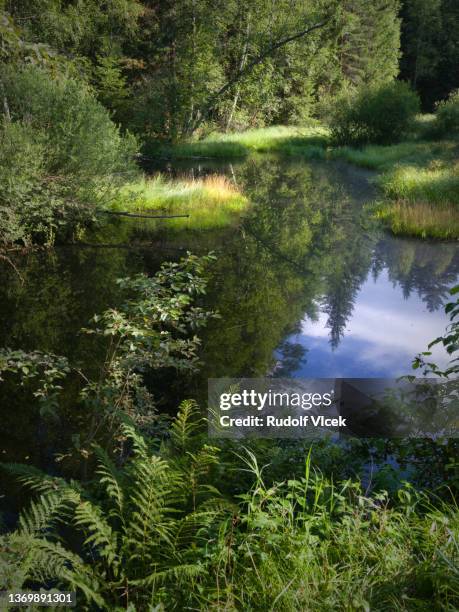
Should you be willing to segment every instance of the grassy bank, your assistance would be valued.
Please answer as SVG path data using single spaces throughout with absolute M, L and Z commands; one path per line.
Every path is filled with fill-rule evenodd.
M 419 118 L 411 140 L 392 145 L 371 145 L 358 148 L 332 146 L 328 129 L 322 126 L 296 127 L 278 126 L 239 133 L 212 135 L 200 141 L 188 142 L 161 150 L 161 154 L 177 158 L 212 157 L 219 158 L 244 157 L 254 152 L 269 153 L 320 159 L 340 159 L 359 166 L 377 171 L 379 175 L 377 179 L 383 198 L 376 209 L 376 215 L 396 234 L 445 239 L 459 238 L 459 142 L 453 139 L 431 140 L 426 139 L 435 121 L 432 115 Z
M 166 180 L 160 174 L 153 178 L 144 178 L 134 183 L 129 184 L 122 188 L 117 197 L 111 204 L 111 210 L 115 212 L 126 211 L 132 213 L 175 215 L 188 215 L 188 218 L 168 219 L 168 227 L 205 229 L 224 226 L 234 221 L 247 208 L 248 200 L 238 189 L 236 185 L 224 176 L 213 175 L 202 179 L 188 180 Z
M 186 142 L 170 147 L 164 147 L 154 152 L 166 157 L 179 158 L 209 157 L 218 158 L 239 158 L 244 157 L 254 152 L 279 152 L 285 154 L 313 157 L 324 157 L 329 137 L 328 129 L 321 125 L 304 127 L 286 126 L 275 126 L 249 130 L 242 132 L 222 134 L 212 134 L 202 140 Z
M 412 141 L 389 146 L 368 146 L 358 150 L 346 147 L 334 150 L 329 154 L 334 158 L 338 158 L 360 166 L 376 170 L 380 172 L 377 182 L 385 199 L 379 203 L 375 212 L 395 234 L 444 239 L 459 238 L 459 143 L 453 140 L 433 141 Z
M 430 496 L 404 484 L 392 500 L 384 491 L 365 494 L 357 480 L 333 481 L 312 466 L 311 451 L 298 471 L 304 475 L 281 482 L 265 482 L 264 471 L 254 453 L 237 445 L 222 458 L 222 451 L 197 432 L 200 415 L 192 402 L 184 402 L 161 447 L 156 446 L 125 425 L 123 432 L 132 449 L 130 457 L 119 468 L 102 449 L 97 449 L 99 483 L 76 484 L 16 466 L 8 468 L 38 494 L 20 519 L 17 530 L 0 538 L 0 553 L 8 567 L 7 586 L 11 590 L 50 583 L 63 590 L 75 590 L 81 607 L 104 610 L 126 609 L 215 610 L 317 610 L 454 610 L 459 604 L 459 578 L 457 570 L 459 519 L 457 505 L 438 502 L 433 506 Z M 221 485 L 238 492 L 247 480 L 251 483 L 238 495 L 222 495 Z

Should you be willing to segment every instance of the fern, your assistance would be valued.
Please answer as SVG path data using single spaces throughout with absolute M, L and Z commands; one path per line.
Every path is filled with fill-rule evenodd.
M 6 471 L 13 475 L 21 484 L 34 491 L 42 493 L 49 491 L 55 491 L 63 486 L 67 486 L 67 483 L 62 479 L 51 476 L 45 473 L 34 466 L 14 463 L 4 463 L 1 467 Z
M 95 451 L 99 461 L 98 467 L 96 473 L 99 477 L 99 482 L 103 485 L 110 500 L 115 505 L 110 510 L 110 516 L 114 516 L 124 523 L 124 509 L 125 497 L 124 490 L 123 473 L 117 469 L 105 451 L 99 447 L 96 447 Z
M 221 498 L 216 488 L 207 483 L 209 472 L 218 461 L 218 449 L 201 443 L 197 432 L 202 422 L 195 402 L 184 402 L 172 427 L 170 442 L 162 446 L 159 453 L 150 450 L 147 441 L 129 424 L 123 425 L 123 432 L 133 453 L 119 469 L 104 450 L 96 447 L 98 487 L 93 498 L 91 485 L 80 491 L 74 483 L 48 477 L 33 470 L 13 468 L 19 479 L 40 495 L 21 516 L 16 537 L 21 537 L 30 543 L 30 555 L 23 559 L 22 581 L 34 580 L 42 584 L 53 583 L 64 589 L 75 590 L 91 605 L 107 610 L 114 609 L 122 603 L 135 605 L 136 609 L 146 609 L 159 601 L 155 599 L 157 590 L 167 589 L 179 609 L 184 585 L 203 579 L 206 572 L 206 558 L 199 554 L 219 535 L 217 525 L 232 512 Z M 65 518 L 75 531 L 67 544 L 63 538 L 64 532 L 57 529 L 58 523 Z M 76 544 L 78 553 L 72 549 Z
M 117 534 L 113 531 L 108 522 L 105 518 L 101 508 L 86 501 L 78 505 L 75 512 L 75 525 L 83 528 L 90 533 L 83 543 L 92 547 L 96 547 L 99 555 L 106 558 L 107 562 L 112 569 L 116 577 L 118 574 L 119 564 L 117 551 L 118 547 L 118 539 Z
M 64 513 L 64 509 L 68 504 L 76 502 L 76 497 L 71 489 L 63 489 L 59 491 L 46 492 L 40 495 L 38 501 L 32 500 L 30 508 L 21 515 L 19 521 L 20 533 L 27 536 L 34 537 L 49 529 L 55 521 L 60 519 Z
M 199 429 L 201 429 L 204 419 L 199 418 L 199 409 L 196 402 L 193 400 L 185 400 L 180 404 L 178 413 L 171 426 L 170 431 L 171 439 L 174 445 L 180 450 L 185 449 L 189 444 L 193 437 Z

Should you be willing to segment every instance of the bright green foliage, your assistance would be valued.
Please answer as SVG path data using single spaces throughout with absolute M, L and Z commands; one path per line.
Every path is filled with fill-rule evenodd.
M 248 206 L 248 200 L 238 189 L 236 185 L 225 176 L 216 175 L 196 180 L 181 180 L 169 181 L 164 179 L 163 175 L 159 174 L 149 179 L 144 179 L 127 185 L 121 189 L 117 197 L 111 204 L 111 209 L 115 211 L 130 211 L 134 213 L 145 211 L 146 215 L 158 216 L 165 215 L 168 219 L 168 228 L 187 229 L 212 229 L 218 227 L 223 227 L 235 223 Z M 174 214 L 179 217 L 173 219 Z
M 427 498 L 407 485 L 400 488 L 392 505 L 385 491 L 366 497 L 357 481 L 332 482 L 311 466 L 311 449 L 306 459 L 303 476 L 280 483 L 266 484 L 255 454 L 248 449 L 233 457 L 228 465 L 220 461 L 218 449 L 202 443 L 199 414 L 193 402 L 184 402 L 171 428 L 169 440 L 154 449 L 128 425 L 122 431 L 132 451 L 126 461 L 116 463 L 98 448 L 97 482 L 79 486 L 17 465 L 8 468 L 40 495 L 21 516 L 17 531 L 2 537 L 2 556 L 6 588 L 26 588 L 30 584 L 50 584 L 66 590 L 76 590 L 80 609 L 124 609 L 141 610 L 163 605 L 168 609 L 285 610 L 318 610 L 343 609 L 402 610 L 429 605 L 451 610 L 458 606 L 459 580 L 456 569 L 459 534 L 459 516 L 456 507 L 442 504 L 435 508 Z M 233 502 L 224 500 L 213 482 L 240 479 L 241 472 L 249 473 L 252 485 Z
M 178 158 L 197 157 L 215 157 L 232 158 L 244 157 L 256 152 L 277 152 L 289 155 L 298 155 L 304 157 L 324 158 L 324 149 L 329 139 L 329 131 L 325 126 L 313 124 L 308 126 L 285 126 L 281 125 L 224 134 L 212 133 L 202 140 L 192 140 L 169 147 L 162 147 L 159 153 Z
M 4 212 L 0 229 L 1 242 L 21 241 L 27 244 L 33 241 L 52 243 L 56 237 L 69 237 L 91 218 L 98 204 L 107 200 L 119 184 L 135 172 L 132 160 L 136 145 L 131 136 L 123 137 L 110 119 L 108 113 L 82 84 L 72 79 L 52 79 L 44 69 L 31 66 L 19 70 L 3 66 L 0 76 L 4 100 L 4 110 L 0 127 L 0 206 Z
M 386 144 L 399 141 L 410 127 L 415 116 L 419 111 L 419 99 L 406 83 L 396 81 L 377 87 L 363 88 L 356 96 L 346 96 L 338 102 L 332 124 L 332 135 L 338 144 L 347 144 L 358 145 L 371 143 Z
M 215 548 L 222 516 L 229 514 L 230 505 L 223 501 L 216 488 L 208 485 L 210 474 L 218 460 L 217 449 L 203 443 L 193 433 L 201 420 L 194 402 L 184 402 L 172 427 L 170 442 L 158 452 L 152 452 L 144 439 L 128 426 L 123 427 L 123 436 L 133 451 L 123 466 L 116 465 L 102 449 L 98 448 L 97 485 L 81 492 L 76 484 L 45 476 L 40 479 L 36 471 L 20 470 L 21 481 L 39 490 L 40 496 L 21 517 L 18 531 L 4 540 L 3 561 L 10 565 L 7 588 L 18 588 L 29 580 L 41 582 L 47 580 L 60 585 L 67 584 L 78 591 L 79 609 L 87 609 L 87 605 L 94 604 L 103 609 L 112 610 L 129 604 L 139 611 L 162 602 L 179 609 L 190 599 L 189 586 L 206 579 L 209 562 L 209 551 Z M 59 521 L 71 525 L 72 535 L 68 542 L 58 539 Z M 19 546 L 23 542 L 27 543 L 27 552 Z

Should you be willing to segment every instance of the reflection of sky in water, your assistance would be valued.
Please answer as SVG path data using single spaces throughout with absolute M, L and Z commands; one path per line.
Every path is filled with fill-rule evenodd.
M 327 326 L 327 315 L 321 312 L 317 322 L 305 317 L 301 324 L 301 332 L 288 337 L 289 342 L 299 344 L 306 349 L 305 360 L 291 375 L 298 377 L 389 377 L 412 373 L 411 362 L 414 356 L 425 349 L 430 341 L 443 333 L 448 320 L 442 309 L 430 313 L 415 290 L 406 300 L 399 285 L 393 286 L 387 275 L 387 271 L 383 271 L 376 280 L 369 276 L 357 295 L 354 308 L 338 347 L 333 351 L 330 345 L 330 330 Z M 432 357 L 436 363 L 443 365 L 447 363 L 448 359 L 443 350 L 437 346 L 432 348 Z

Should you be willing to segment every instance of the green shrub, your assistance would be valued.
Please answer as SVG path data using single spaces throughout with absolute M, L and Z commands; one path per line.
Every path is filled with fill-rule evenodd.
M 62 236 L 73 232 L 91 216 L 97 203 L 109 198 L 120 184 L 136 170 L 132 160 L 136 144 L 131 136 L 122 136 L 107 112 L 82 83 L 70 78 L 52 79 L 46 71 L 32 65 L 15 71 L 11 66 L 1 69 L 0 82 L 5 102 L 0 132 L 1 151 L 0 192 L 0 203 L 5 221 L 0 224 L 0 241 L 5 242 L 20 240 L 26 243 L 35 242 L 52 242 L 56 234 Z
M 405 82 L 395 81 L 391 83 L 376 87 L 367 87 L 352 95 L 347 94 L 336 102 L 331 125 L 333 139 L 338 144 L 359 145 L 372 143 L 381 144 L 387 144 L 399 141 L 409 128 L 419 110 L 420 104 L 418 96 Z
M 448 99 L 439 103 L 437 107 L 436 118 L 437 116 L 436 127 L 436 132 L 440 135 L 448 135 L 459 132 L 459 90 L 456 90 L 450 95 Z

